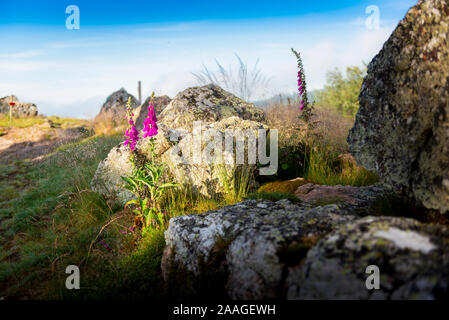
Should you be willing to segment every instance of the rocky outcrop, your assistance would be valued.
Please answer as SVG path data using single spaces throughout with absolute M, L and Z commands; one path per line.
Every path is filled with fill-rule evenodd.
M 379 53 L 369 64 L 367 75 L 363 82 L 359 99 L 360 105 L 354 126 L 351 130 L 348 139 L 350 150 L 359 164 L 366 168 L 377 172 L 383 181 L 394 186 L 426 207 L 444 212 L 449 211 L 449 48 L 447 40 L 449 36 L 449 4 L 443 0 L 420 0 L 417 5 L 410 9 L 405 18 L 401 21 Z
M 366 200 L 356 205 L 345 203 L 313 207 L 306 203 L 297 205 L 285 200 L 274 202 L 263 200 L 249 200 L 217 210 L 198 215 L 181 216 L 171 219 L 169 227 L 165 233 L 166 247 L 161 265 L 164 278 L 174 292 L 180 290 L 173 278 L 193 279 L 189 285 L 195 286 L 201 282 L 204 274 L 217 273 L 217 285 L 221 284 L 228 298 L 237 299 L 267 299 L 271 298 L 290 299 L 339 299 L 344 298 L 385 299 L 438 298 L 449 292 L 449 231 L 445 227 L 420 223 L 413 219 L 367 216 L 372 213 L 370 208 L 388 194 L 388 189 L 377 186 L 359 188 L 359 195 Z M 366 267 L 376 265 L 380 270 L 380 290 L 368 290 L 365 284 L 367 278 Z M 194 292 L 207 296 L 211 294 L 194 287 Z
M 116 123 L 126 123 L 126 104 L 130 96 L 131 98 L 131 105 L 132 109 L 138 108 L 138 102 L 136 98 L 130 94 L 123 88 L 122 88 L 110 95 L 102 106 L 98 115 L 96 116 L 94 121 L 110 121 Z
M 203 125 L 196 133 L 197 138 L 201 136 L 200 149 L 202 153 L 198 162 L 194 154 L 195 142 L 191 131 L 180 129 L 171 129 L 162 123 L 159 127 L 159 131 L 156 137 L 156 153 L 166 165 L 168 177 L 175 182 L 188 187 L 195 193 L 199 193 L 209 197 L 224 192 L 229 185 L 237 187 L 242 180 L 247 177 L 250 186 L 256 187 L 254 178 L 257 174 L 255 164 L 248 164 L 248 150 L 246 142 L 243 152 L 245 164 L 220 164 L 213 161 L 213 155 L 208 162 L 203 153 L 209 144 L 217 138 L 222 140 L 222 157 L 231 157 L 235 163 L 236 147 L 232 147 L 232 154 L 227 152 L 224 145 L 225 141 L 225 134 L 232 133 L 236 144 L 245 141 L 245 133 L 247 129 L 257 134 L 258 129 L 269 130 L 266 126 L 258 122 L 246 120 L 236 117 L 230 117 L 217 122 Z M 129 176 L 133 170 L 129 161 L 130 153 L 129 147 L 122 144 L 111 149 L 107 157 L 99 165 L 91 183 L 92 189 L 108 199 L 116 199 L 122 203 L 131 199 L 131 194 L 122 188 L 123 182 L 120 176 Z M 151 152 L 149 148 L 148 139 L 140 139 L 137 144 L 137 156 L 141 162 L 151 159 Z M 218 134 L 213 139 L 207 138 L 207 134 L 211 129 Z
M 247 103 L 215 86 L 205 86 L 188 89 L 177 95 L 162 112 L 158 123 L 159 131 L 156 137 L 156 144 L 157 154 L 167 166 L 168 170 L 167 175 L 172 180 L 184 186 L 190 187 L 194 193 L 199 193 L 210 197 L 216 194 L 222 193 L 231 185 L 237 187 L 242 180 L 248 178 L 248 184 L 255 187 L 254 177 L 257 173 L 255 164 L 248 164 L 248 154 L 247 133 L 252 132 L 256 138 L 260 129 L 265 129 L 268 134 L 268 128 L 262 123 L 244 118 L 263 118 L 263 112 L 252 105 Z M 100 163 L 91 183 L 92 189 L 109 199 L 115 199 L 123 203 L 130 199 L 131 194 L 122 188 L 123 182 L 120 176 L 127 176 L 131 174 L 131 165 L 129 161 L 130 151 L 128 147 L 121 144 L 111 150 L 107 158 Z M 137 152 L 142 162 L 151 158 L 149 147 L 148 139 L 139 139 L 137 146 Z M 208 149 L 216 141 L 221 141 L 223 161 L 218 161 L 218 156 Z M 244 161 L 236 165 L 236 146 L 241 142 L 245 146 L 243 151 Z M 233 135 L 235 143 L 232 149 L 232 154 L 226 152 L 225 135 Z M 200 127 L 193 127 L 193 120 L 204 120 Z M 198 158 L 195 154 L 197 140 L 201 142 L 198 146 L 201 153 Z M 206 149 L 210 155 L 209 161 L 204 161 Z M 234 164 L 224 164 L 226 159 L 234 159 Z M 187 123 L 182 120 L 187 114 L 191 122 Z M 185 100 L 187 91 L 191 100 Z M 234 116 L 236 114 L 242 117 Z
M 151 96 L 146 99 L 142 105 L 137 108 L 134 112 L 136 118 L 135 119 L 135 123 L 138 130 L 141 130 L 143 127 L 143 123 L 146 118 L 148 114 L 148 110 L 147 110 L 149 103 L 151 99 Z M 171 100 L 167 95 L 162 95 L 164 96 L 160 96 L 154 97 L 153 102 L 154 107 L 157 118 L 158 117 L 164 108 L 169 104 Z
M 165 109 L 160 113 L 160 120 L 170 128 L 177 128 L 192 129 L 193 121 L 216 122 L 228 117 L 235 116 L 239 117 L 245 120 L 250 120 L 260 122 L 264 122 L 265 118 L 264 112 L 260 109 L 213 84 L 204 86 L 189 88 L 177 94 Z
M 286 280 L 287 299 L 425 299 L 444 299 L 449 293 L 449 230 L 441 225 L 423 224 L 411 219 L 387 217 L 365 217 L 342 226 L 318 242 L 314 247 L 310 249 L 302 265 L 291 268 Z M 379 275 L 379 289 L 368 290 L 366 285 L 367 279 L 373 272 L 368 266 L 378 267 Z
M 38 114 L 38 110 L 35 104 L 33 103 L 28 103 L 20 102 L 18 98 L 16 96 L 12 95 L 13 96 L 8 96 L 1 98 L 0 99 L 0 113 L 7 114 L 9 115 L 10 109 L 9 103 L 12 99 L 16 104 L 12 107 L 12 113 L 13 117 L 22 117 L 37 116 Z

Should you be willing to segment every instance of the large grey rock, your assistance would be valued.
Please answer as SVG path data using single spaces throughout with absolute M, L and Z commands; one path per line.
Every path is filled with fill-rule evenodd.
M 12 96 L 8 96 L 1 98 L 0 99 L 0 113 L 7 114 L 9 115 L 10 109 L 9 103 L 12 97 L 12 102 L 13 100 L 16 104 L 12 108 L 12 113 L 13 117 L 22 117 L 37 116 L 38 114 L 38 110 L 35 104 L 33 103 L 28 103 L 20 102 L 18 98 L 16 96 L 12 95 Z
M 190 131 L 182 129 L 171 129 L 161 123 L 155 140 L 156 154 L 166 165 L 167 178 L 184 186 L 190 187 L 194 193 L 199 193 L 208 197 L 225 192 L 229 185 L 237 186 L 241 177 L 248 177 L 249 184 L 255 187 L 254 178 L 257 174 L 255 164 L 248 164 L 248 149 L 246 143 L 243 151 L 244 159 L 244 164 L 219 164 L 204 161 L 196 162 L 194 158 L 194 139 Z M 99 165 L 91 183 L 92 189 L 108 199 L 124 203 L 132 198 L 131 194 L 122 188 L 123 182 L 120 176 L 129 176 L 133 170 L 129 160 L 130 154 L 129 148 L 122 143 L 112 149 L 106 158 Z M 202 139 L 201 148 L 203 153 L 210 140 L 205 138 L 208 131 L 214 129 L 218 134 L 218 138 L 222 139 L 223 157 L 229 156 L 224 147 L 224 135 L 229 132 L 233 133 L 235 141 L 245 142 L 245 134 L 248 130 L 257 134 L 257 129 L 265 129 L 268 133 L 268 128 L 261 123 L 234 117 L 230 117 L 214 123 L 204 124 L 197 133 L 201 132 Z M 150 160 L 151 156 L 148 139 L 139 139 L 135 153 L 140 163 Z M 234 145 L 230 156 L 234 157 L 236 153 Z
M 236 116 L 246 120 L 250 120 L 260 122 L 264 122 L 265 118 L 264 112 L 251 103 L 245 101 L 215 85 L 211 84 L 206 86 L 189 88 L 177 94 L 164 110 L 160 113 L 160 120 L 170 128 L 179 128 L 192 129 L 193 121 L 215 122 L 227 117 Z
M 308 253 L 303 265 L 292 267 L 286 280 L 287 294 L 287 299 L 443 299 L 449 292 L 449 229 L 440 225 L 422 224 L 413 219 L 385 217 L 368 217 L 354 221 L 341 227 L 321 240 Z M 368 290 L 366 286 L 366 280 L 373 271 L 366 272 L 368 266 L 375 266 L 379 268 L 380 281 L 378 290 Z
M 222 278 L 219 282 L 230 299 L 406 299 L 417 298 L 432 299 L 441 298 L 449 293 L 449 230 L 444 226 L 419 223 L 414 219 L 366 216 L 360 217 L 370 213 L 369 207 L 390 192 L 378 186 L 360 188 L 360 195 L 370 195 L 372 199 L 359 206 L 344 204 L 313 207 L 307 204 L 294 205 L 286 199 L 275 202 L 264 200 L 250 200 L 198 215 L 189 215 L 172 218 L 165 234 L 166 246 L 161 266 L 164 279 L 175 293 L 187 283 L 176 283 L 175 279 L 194 279 L 189 285 L 201 283 L 203 275 L 215 272 Z M 366 286 L 366 267 L 376 265 L 380 270 L 380 290 L 368 290 Z M 196 287 L 194 293 L 205 296 L 212 293 L 199 291 Z M 216 266 L 217 270 L 210 270 L 211 266 Z
M 115 123 L 126 123 L 126 104 L 130 96 L 131 98 L 131 105 L 132 109 L 137 108 L 139 104 L 137 99 L 132 95 L 127 92 L 123 87 L 117 91 L 113 92 L 106 100 L 102 106 L 99 113 L 95 118 L 95 121 L 111 121 Z
M 422 203 L 425 207 L 445 212 L 449 211 L 449 50 L 448 42 L 449 32 L 449 3 L 443 0 L 420 0 L 417 5 L 410 9 L 405 18 L 401 21 L 379 53 L 369 64 L 367 76 L 364 80 L 359 98 L 360 108 L 357 114 L 355 124 L 348 137 L 351 152 L 359 164 L 366 168 L 377 172 L 383 181 L 393 186 Z
M 245 159 L 243 164 L 219 164 L 201 161 L 199 164 L 194 157 L 194 140 L 193 135 L 200 133 L 202 137 L 201 152 L 214 138 L 206 138 L 208 133 L 215 129 L 224 143 L 224 137 L 230 130 L 234 135 L 234 141 L 246 141 L 244 134 L 248 132 L 253 132 L 257 138 L 257 129 L 269 129 L 262 123 L 251 119 L 264 120 L 264 115 L 263 111 L 214 85 L 207 86 L 189 88 L 179 93 L 161 112 L 158 120 L 159 132 L 156 138 L 157 155 L 167 164 L 167 177 L 184 186 L 191 187 L 193 192 L 197 192 L 209 197 L 219 193 L 223 193 L 230 183 L 237 187 L 236 178 L 250 176 L 249 185 L 255 186 L 254 177 L 256 165 L 248 164 L 248 150 L 246 142 L 244 153 Z M 131 165 L 129 161 L 130 151 L 128 147 L 121 144 L 111 150 L 107 158 L 100 163 L 91 183 L 92 189 L 110 199 L 115 199 L 123 203 L 132 198 L 130 193 L 122 188 L 123 181 L 119 176 L 129 176 L 131 172 Z M 137 153 L 142 163 L 150 158 L 148 139 L 139 139 L 137 146 Z M 201 129 L 193 133 L 194 127 L 194 121 L 201 121 Z M 185 152 L 176 151 L 192 150 L 190 156 Z M 232 156 L 223 151 L 223 157 Z M 236 144 L 233 148 L 234 155 Z

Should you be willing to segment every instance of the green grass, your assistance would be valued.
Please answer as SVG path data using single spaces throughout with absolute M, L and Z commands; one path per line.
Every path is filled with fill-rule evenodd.
M 90 180 L 99 163 L 114 145 L 121 141 L 122 136 L 95 136 L 59 148 L 40 164 L 34 165 L 22 162 L 0 167 L 1 182 L 0 187 L 0 194 L 9 194 L 1 199 L 0 219 L 1 223 L 0 227 L 2 259 L 0 261 L 0 295 L 5 294 L 9 296 L 30 296 L 39 295 L 39 289 L 35 290 L 29 289 L 48 278 L 55 266 L 55 262 L 64 261 L 61 257 L 66 257 L 80 261 L 86 257 L 88 248 L 102 226 L 115 212 L 118 208 L 110 208 L 104 200 L 89 190 Z
M 60 147 L 53 153 L 49 155 L 46 161 L 41 164 L 32 167 L 26 174 L 26 178 L 30 183 L 27 189 L 21 193 L 20 197 L 13 199 L 6 204 L 6 208 L 2 209 L 2 214 L 9 214 L 13 219 L 13 232 L 19 232 L 31 228 L 35 223 L 39 224 L 40 219 L 53 210 L 57 204 L 63 202 L 74 192 L 81 189 L 89 188 L 90 178 L 97 168 L 99 161 L 104 158 L 111 148 L 121 140 L 121 137 L 91 137 L 81 141 Z
M 339 185 L 366 186 L 378 182 L 378 176 L 375 174 L 359 166 L 349 166 L 338 169 L 335 167 L 334 162 L 338 155 L 330 149 L 311 148 L 305 171 L 304 178 L 309 181 L 317 184 L 326 185 Z

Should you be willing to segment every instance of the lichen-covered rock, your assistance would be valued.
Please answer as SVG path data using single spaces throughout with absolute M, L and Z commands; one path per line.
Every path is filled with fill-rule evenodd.
M 126 104 L 130 96 L 131 98 L 131 108 L 135 110 L 138 106 L 138 102 L 136 98 L 132 95 L 127 92 L 123 87 L 117 91 L 113 92 L 106 100 L 102 106 L 99 113 L 95 118 L 95 121 L 110 121 L 116 123 L 126 123 Z
M 18 98 L 16 96 L 12 95 L 13 96 L 8 96 L 1 98 L 0 99 L 0 113 L 7 114 L 9 115 L 10 109 L 9 103 L 12 99 L 16 104 L 12 108 L 12 113 L 13 117 L 24 117 L 37 116 L 38 114 L 38 110 L 35 104 L 33 103 L 28 103 L 20 102 Z
M 311 208 L 291 204 L 288 200 L 282 200 L 274 203 L 267 200 L 248 200 L 241 203 L 203 214 L 182 216 L 171 219 L 169 229 L 165 232 L 166 246 L 162 266 L 165 279 L 169 282 L 170 270 L 174 264 L 181 264 L 190 272 L 200 277 L 199 270 L 199 264 L 201 260 L 207 261 L 216 241 L 223 238 L 229 243 L 225 255 L 228 274 L 227 285 L 227 292 L 232 299 L 252 299 L 275 298 L 279 296 L 279 289 L 283 281 L 283 273 L 285 269 L 281 260 L 283 257 L 281 252 L 290 244 L 302 244 L 305 237 L 317 239 L 321 236 L 332 230 L 335 225 L 354 220 L 353 216 L 343 214 L 335 204 L 324 207 Z
M 367 217 L 352 222 L 339 228 L 322 239 L 309 251 L 303 264 L 290 268 L 286 283 L 288 299 L 441 299 L 448 296 L 449 290 L 449 230 L 445 226 L 419 223 L 414 219 L 386 217 Z M 379 289 L 368 290 L 366 286 L 366 280 L 371 273 L 366 271 L 371 264 L 379 268 Z
M 134 112 L 135 116 L 135 123 L 138 130 L 141 130 L 143 127 L 143 123 L 145 120 L 148 114 L 148 106 L 151 99 L 151 96 L 146 99 L 142 105 L 136 108 Z M 169 104 L 171 100 L 167 95 L 162 95 L 164 96 L 158 96 L 153 98 L 153 103 L 156 115 L 158 117 L 164 108 Z
M 172 271 L 179 265 L 200 279 L 202 270 L 201 265 L 210 259 L 218 241 L 225 242 L 222 264 L 226 266 L 226 290 L 229 297 L 236 299 L 286 298 L 285 282 L 290 268 L 301 264 L 305 258 L 308 250 L 322 237 L 339 226 L 354 221 L 360 216 L 369 213 L 369 208 L 379 197 L 383 197 L 388 191 L 379 186 L 363 187 L 360 192 L 366 195 L 366 200 L 358 206 L 347 204 L 331 204 L 324 206 L 313 207 L 306 203 L 296 205 L 287 200 L 273 202 L 266 200 L 250 200 L 198 215 L 181 216 L 171 219 L 169 227 L 165 234 L 166 246 L 162 265 L 163 275 L 167 282 L 171 284 Z
M 243 151 L 244 159 L 244 164 L 217 164 L 212 161 L 208 162 L 201 158 L 201 162 L 197 162 L 194 158 L 194 139 L 191 131 L 180 129 L 170 129 L 161 122 L 155 143 L 157 156 L 166 164 L 168 178 L 181 185 L 191 187 L 192 191 L 209 197 L 225 191 L 228 185 L 234 185 L 233 181 L 237 178 L 235 186 L 238 186 L 238 181 L 247 177 L 251 186 L 256 186 L 253 178 L 257 175 L 255 164 L 248 164 L 248 149 L 246 143 Z M 106 159 L 101 162 L 91 182 L 92 189 L 108 199 L 124 203 L 132 198 L 130 193 L 122 188 L 123 184 L 122 176 L 129 176 L 133 170 L 129 161 L 130 153 L 129 147 L 122 144 L 111 150 Z M 224 145 L 225 141 L 224 135 L 228 132 L 233 132 L 235 141 L 244 141 L 246 129 L 257 134 L 257 129 L 265 129 L 268 133 L 268 128 L 261 123 L 230 116 L 218 122 L 206 124 L 200 128 L 196 134 L 201 133 L 201 150 L 203 155 L 208 144 L 216 138 L 208 139 L 206 133 L 213 128 L 222 142 L 222 157 L 232 157 L 235 161 L 236 150 L 234 145 L 232 149 L 232 154 L 227 152 Z M 151 158 L 148 139 L 140 139 L 137 144 L 136 151 L 136 157 L 142 163 Z
M 177 94 L 164 110 L 160 113 L 160 120 L 170 128 L 177 128 L 192 129 L 193 121 L 216 122 L 228 117 L 235 116 L 239 117 L 245 120 L 250 120 L 260 122 L 264 122 L 265 118 L 264 112 L 256 106 L 241 99 L 215 85 L 211 84 L 206 86 L 189 88 Z
M 354 126 L 351 130 L 348 139 L 350 150 L 360 165 L 379 174 L 383 181 L 396 187 L 420 202 L 426 207 L 444 212 L 449 211 L 449 48 L 448 44 L 449 30 L 449 3 L 443 0 L 420 0 L 416 6 L 412 7 L 385 44 L 380 52 L 369 64 L 367 75 L 363 82 L 359 99 L 360 105 Z
M 244 120 L 238 117 L 234 116 L 225 118 L 220 121 L 204 125 L 194 135 L 187 135 L 178 142 L 176 147 L 163 154 L 161 158 L 167 164 L 170 174 L 176 182 L 182 185 L 191 187 L 193 192 L 209 197 L 226 192 L 232 192 L 231 188 L 238 187 L 240 183 L 246 183 L 245 180 L 248 180 L 249 188 L 253 190 L 256 186 L 255 179 L 258 173 L 256 163 L 248 163 L 248 144 L 244 142 L 246 141 L 246 132 L 252 132 L 256 138 L 259 129 L 265 129 L 268 133 L 268 127 L 259 122 Z M 195 139 L 201 131 L 201 142 L 202 158 L 200 163 L 195 160 Z M 208 148 L 214 145 L 215 139 L 219 139 L 222 150 L 221 154 L 216 154 L 210 149 L 210 155 L 209 160 L 204 156 L 207 152 Z M 236 143 L 230 150 L 226 150 L 225 143 L 225 134 L 232 132 L 233 139 Z M 181 157 L 178 157 L 178 150 L 186 151 L 191 150 L 191 154 L 186 155 L 184 151 Z M 242 155 L 243 163 L 237 163 L 236 158 L 238 154 Z M 207 136 L 207 132 L 215 132 L 214 137 L 210 140 Z M 240 143 L 245 146 L 238 153 L 236 145 Z M 225 163 L 227 159 L 232 159 L 233 164 Z
M 384 197 L 386 190 L 382 191 L 379 187 L 364 187 L 363 193 L 372 197 L 359 207 L 348 204 L 313 207 L 307 204 L 294 205 L 286 199 L 275 202 L 264 200 L 250 200 L 198 215 L 191 215 L 172 218 L 168 229 L 165 233 L 166 246 L 161 266 L 164 278 L 174 292 L 187 284 L 173 281 L 179 274 L 179 269 L 184 272 L 180 279 L 195 279 L 191 284 L 201 283 L 205 271 L 217 273 L 228 298 L 236 299 L 442 299 L 449 293 L 449 230 L 445 226 L 421 223 L 409 218 L 362 216 L 370 211 L 369 207 L 380 197 Z M 366 282 L 371 273 L 367 273 L 367 267 L 373 265 L 379 267 L 379 289 L 368 290 Z M 222 260 L 209 265 L 208 262 L 218 258 Z M 208 292 L 193 291 L 207 297 Z M 219 270 L 210 270 L 211 266 L 219 266 Z

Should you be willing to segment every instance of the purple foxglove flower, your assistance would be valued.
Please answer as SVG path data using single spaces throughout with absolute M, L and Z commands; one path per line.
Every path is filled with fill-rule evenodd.
M 143 135 L 144 138 L 148 137 L 152 137 L 156 135 L 157 135 L 158 131 L 157 120 L 155 112 L 153 103 L 151 102 L 150 101 L 148 108 L 148 113 L 147 117 L 144 122 Z

